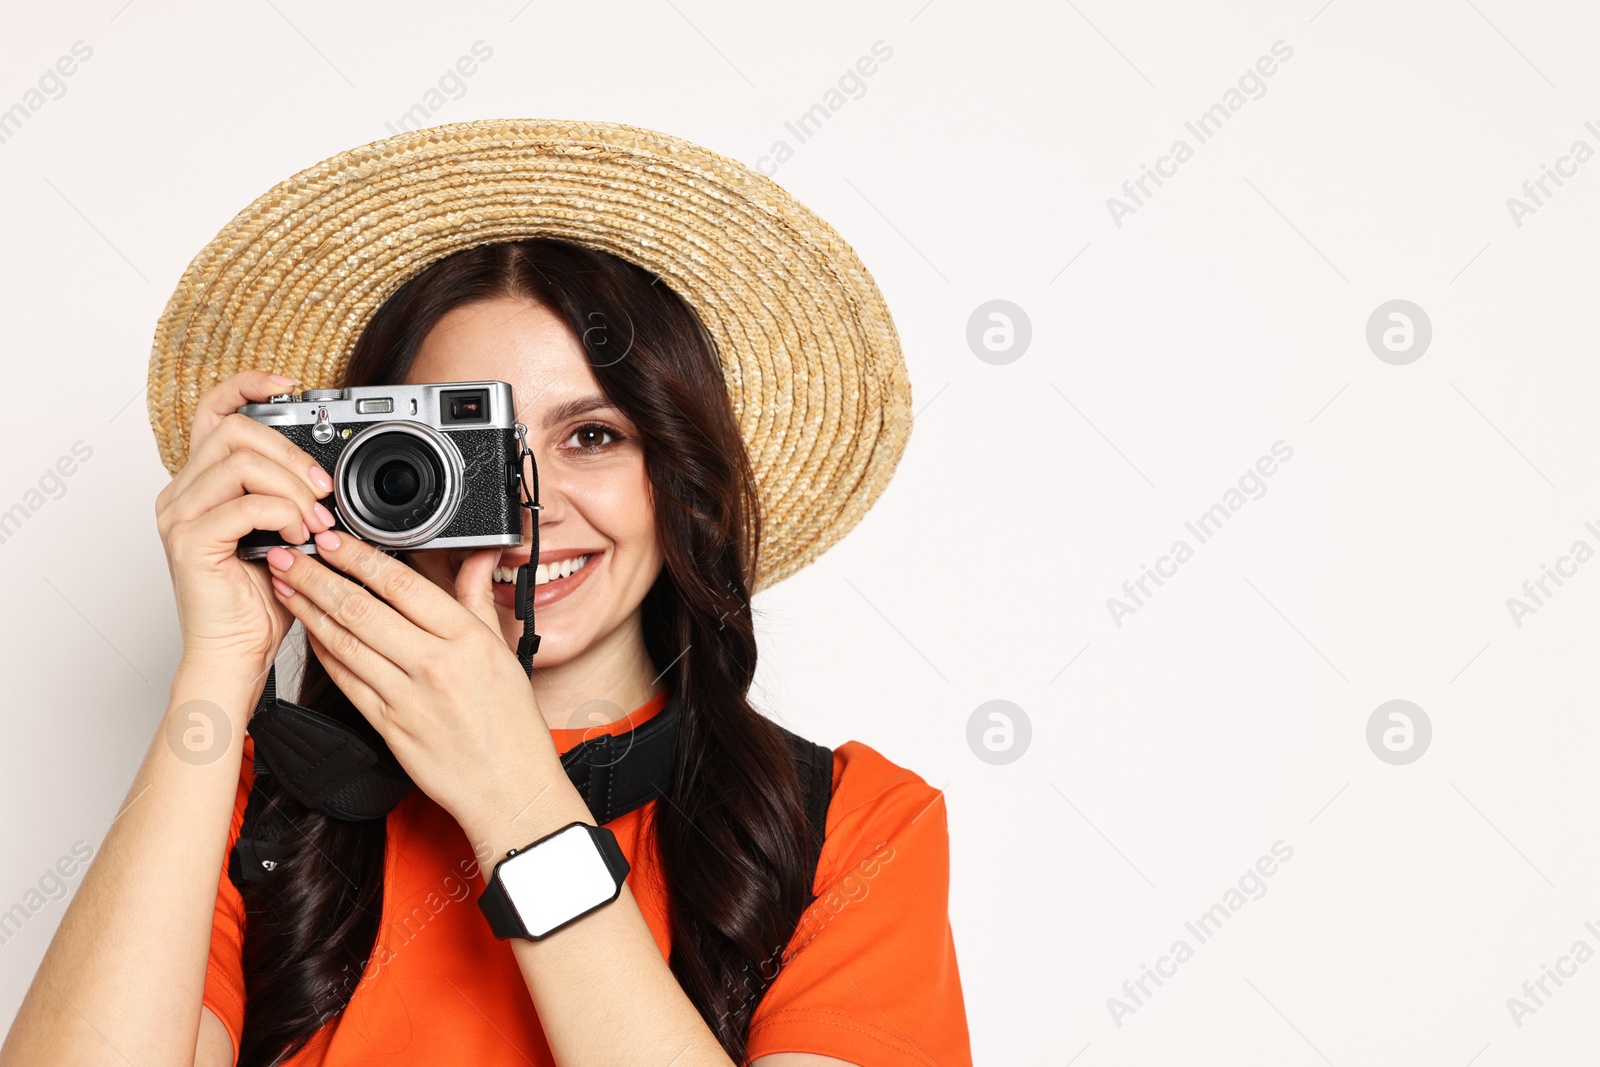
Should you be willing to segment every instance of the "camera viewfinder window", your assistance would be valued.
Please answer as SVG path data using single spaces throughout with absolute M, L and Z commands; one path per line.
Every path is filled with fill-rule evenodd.
M 480 424 L 489 422 L 489 402 L 487 389 L 445 391 L 441 393 L 440 425 L 445 426 L 464 424 Z

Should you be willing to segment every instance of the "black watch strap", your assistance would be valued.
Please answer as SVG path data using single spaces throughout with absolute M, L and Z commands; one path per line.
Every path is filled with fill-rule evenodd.
M 536 842 L 523 849 L 513 849 L 498 863 L 478 901 L 479 906 L 496 938 L 503 940 L 515 937 L 539 941 L 523 926 L 498 876 L 499 865 L 537 845 Z M 581 822 L 595 843 L 605 864 L 619 890 L 630 870 L 630 866 L 613 832 L 608 828 Z
M 613 832 L 607 827 L 590 826 L 591 836 L 595 838 L 605 864 L 619 887 L 625 880 L 630 870 L 630 866 Z
M 507 895 L 498 879 L 491 877 L 484 891 L 478 899 L 478 904 L 496 938 L 503 940 L 513 937 L 528 937 L 523 928 Z

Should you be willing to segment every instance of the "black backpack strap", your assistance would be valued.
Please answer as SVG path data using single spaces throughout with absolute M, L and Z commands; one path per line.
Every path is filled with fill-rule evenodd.
M 277 840 L 282 828 L 279 822 L 263 823 L 262 816 L 268 802 L 261 785 L 262 780 L 270 771 L 258 747 L 254 759 L 255 779 L 249 794 L 240 833 L 229 858 L 229 878 L 242 896 L 247 883 L 261 880 L 274 868 L 281 857 L 281 848 Z
M 794 753 L 799 771 L 809 826 L 811 830 L 806 870 L 806 896 L 802 911 L 810 906 L 817 897 L 812 891 L 826 830 L 826 815 L 831 800 L 832 784 L 833 752 L 829 747 L 811 741 L 780 726 Z

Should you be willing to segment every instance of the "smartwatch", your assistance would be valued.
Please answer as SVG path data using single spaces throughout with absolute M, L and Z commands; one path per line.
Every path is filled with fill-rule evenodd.
M 630 867 L 610 829 L 577 820 L 519 849 L 512 849 L 496 865 L 478 904 L 497 939 L 516 937 L 538 941 L 617 898 Z

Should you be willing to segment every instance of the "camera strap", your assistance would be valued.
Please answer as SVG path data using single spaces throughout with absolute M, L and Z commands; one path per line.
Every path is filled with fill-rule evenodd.
M 533 671 L 532 661 L 540 642 L 540 636 L 534 632 L 534 615 L 532 599 L 536 568 L 539 558 L 539 512 L 543 507 L 538 501 L 538 480 L 537 465 L 526 441 L 526 426 L 516 422 L 516 436 L 518 444 L 517 464 L 520 473 L 525 459 L 531 474 L 518 479 L 521 496 L 520 505 L 531 512 L 531 552 L 529 560 L 518 568 L 514 600 L 515 616 L 524 621 L 524 629 L 518 644 L 518 658 L 531 681 Z M 528 487 L 532 483 L 531 498 Z
M 359 723 L 347 722 L 278 697 L 273 666 L 247 730 L 254 739 L 254 769 L 257 785 L 251 791 L 240 833 L 229 863 L 230 879 L 242 892 L 246 883 L 266 878 L 281 856 L 282 820 L 262 821 L 268 802 L 258 783 L 271 775 L 301 804 L 343 821 L 362 821 L 383 817 L 416 788 L 375 729 L 362 718 Z M 661 711 L 642 724 L 621 734 L 601 734 L 587 738 L 560 756 L 562 766 L 599 825 L 606 824 L 668 792 L 674 776 L 681 713 L 676 692 Z M 539 554 L 537 468 L 525 439 L 525 426 L 516 425 L 519 470 L 526 459 L 532 473 L 521 480 L 521 505 L 533 513 L 531 558 L 517 570 L 515 612 L 525 625 L 516 652 L 528 677 L 541 638 L 534 630 L 532 595 Z M 796 758 L 804 786 L 813 847 L 809 857 L 808 888 L 817 864 L 832 785 L 832 751 L 780 727 Z
M 266 686 L 248 728 L 255 745 L 256 778 L 272 775 L 299 803 L 344 821 L 362 821 L 385 815 L 416 787 L 369 723 L 354 725 L 276 696 L 275 669 L 269 669 Z M 672 779 L 680 714 L 675 693 L 661 711 L 639 726 L 620 734 L 599 734 L 584 740 L 560 756 L 563 767 L 601 825 L 665 793 Z

